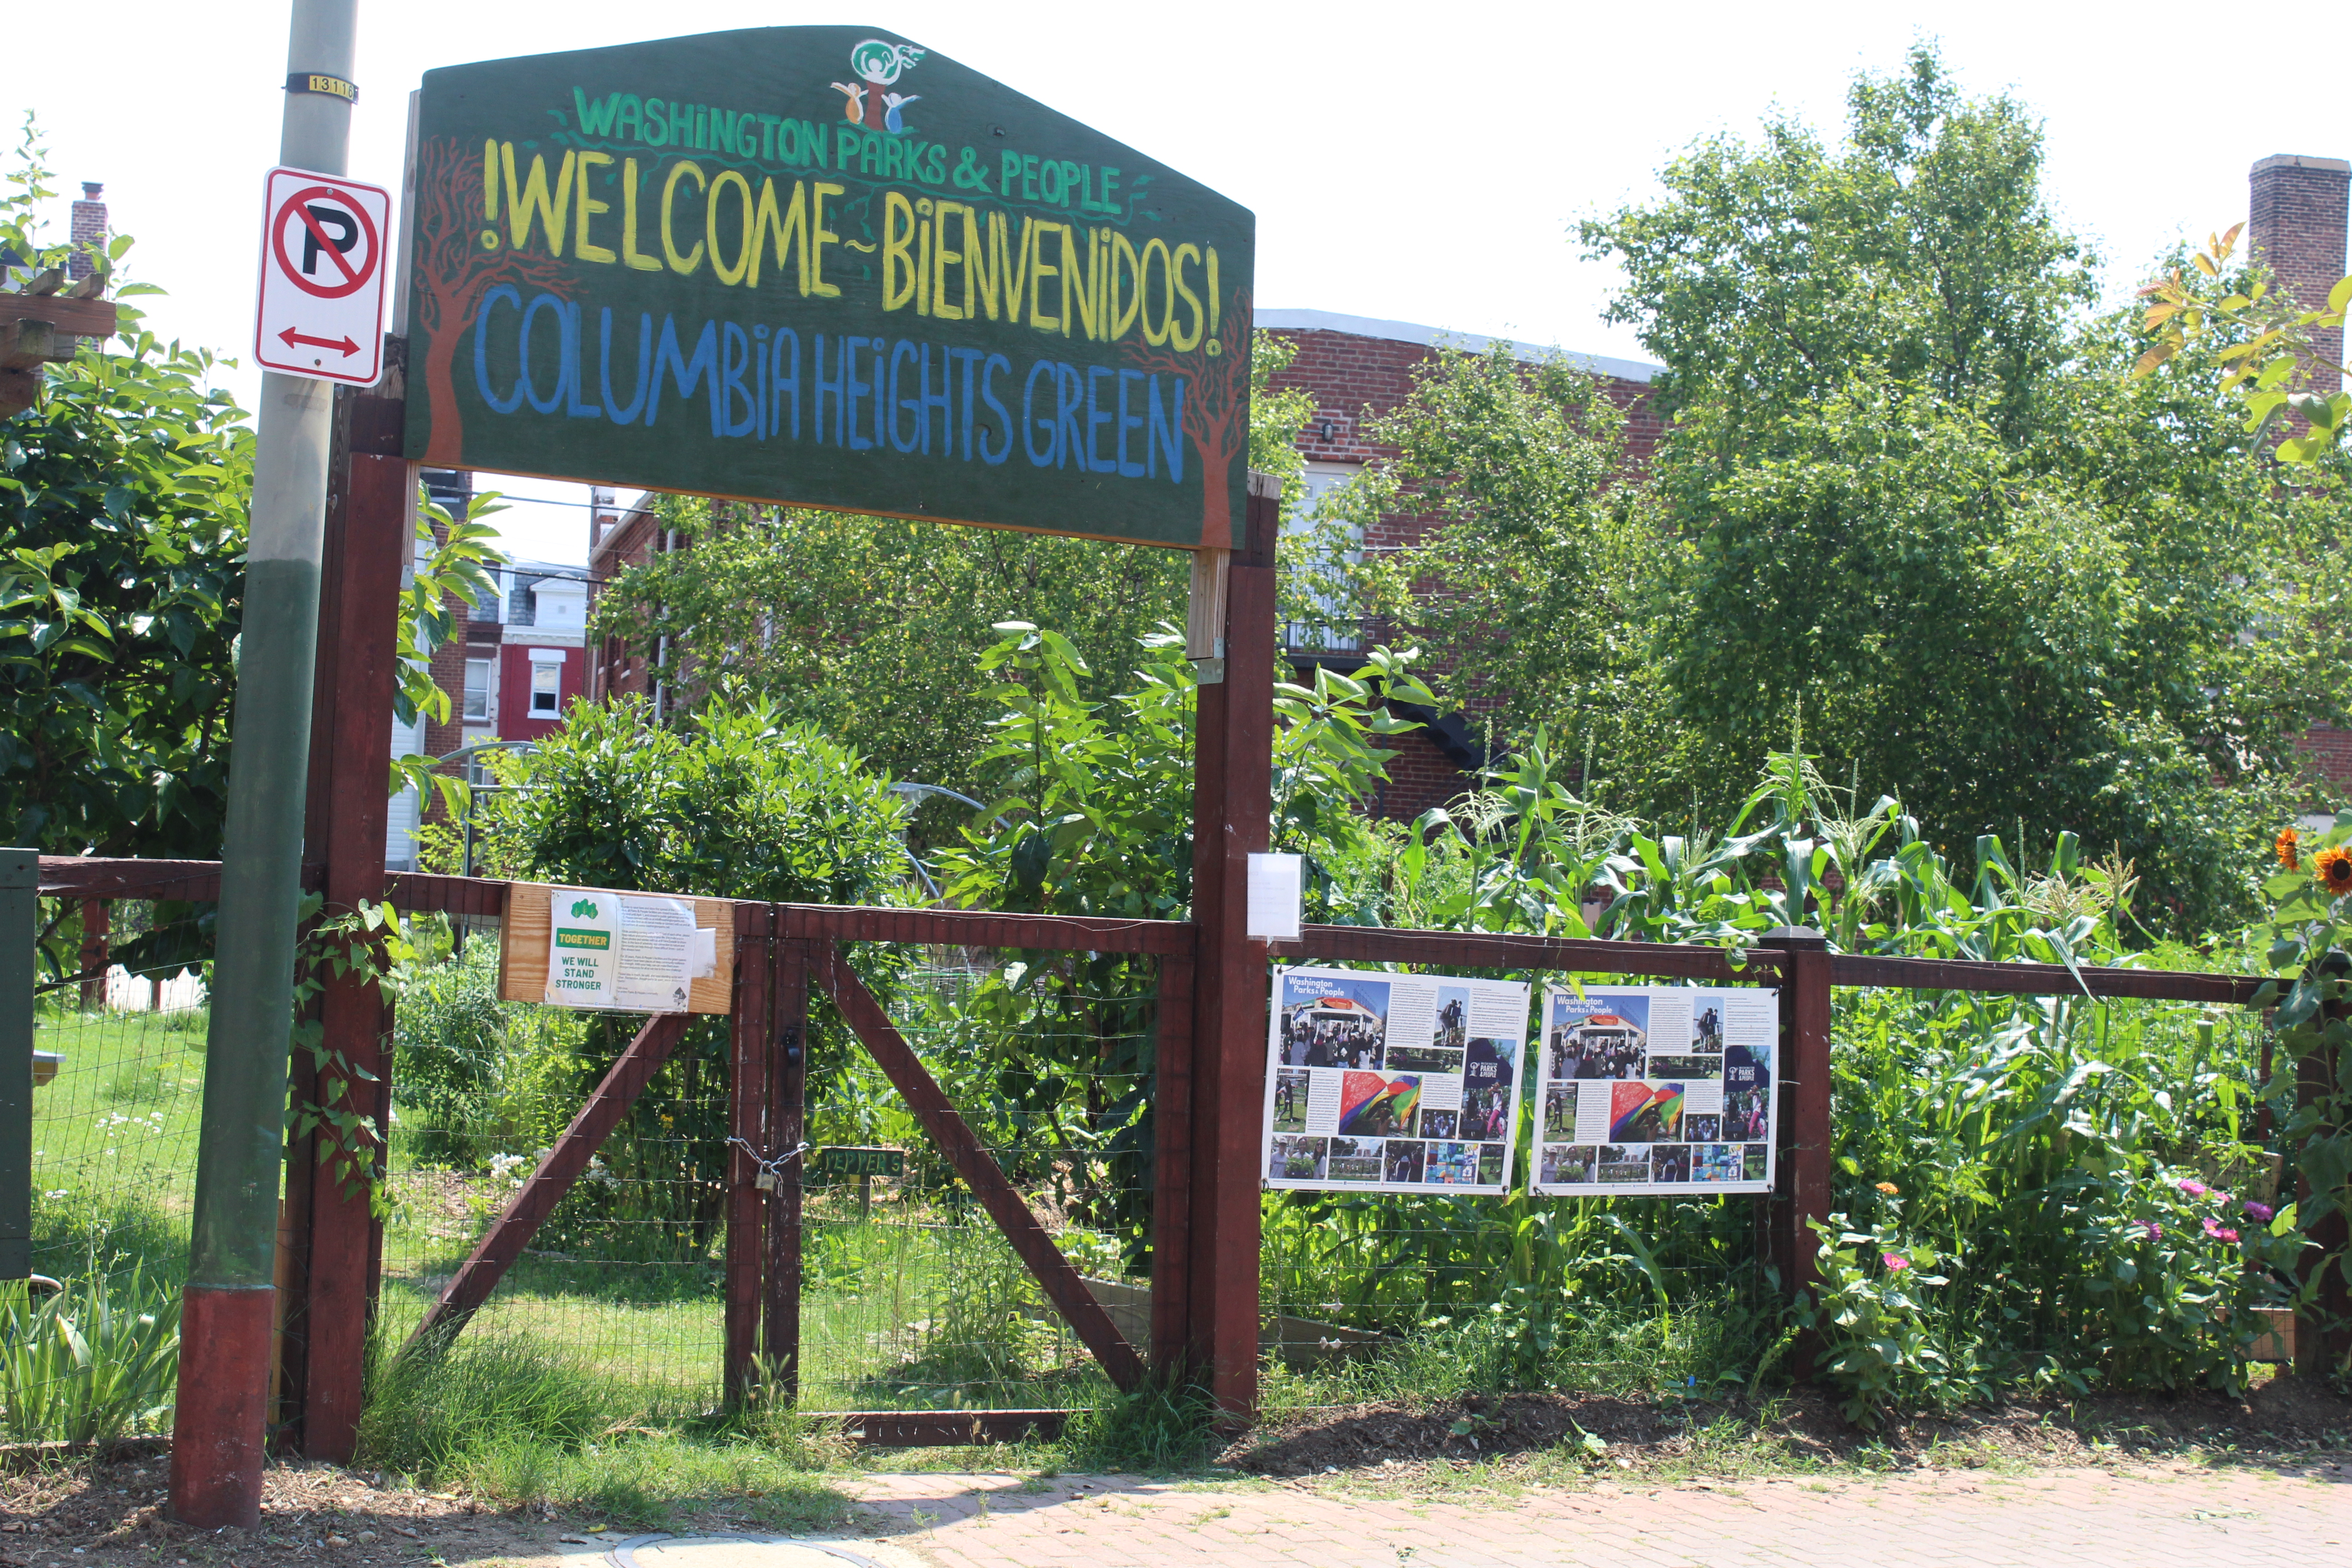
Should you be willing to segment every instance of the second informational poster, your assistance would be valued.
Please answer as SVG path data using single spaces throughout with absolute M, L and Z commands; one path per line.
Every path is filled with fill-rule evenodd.
M 1301 967 L 1275 972 L 1264 1142 L 1265 1180 L 1272 1187 L 1498 1194 L 1509 1190 L 1529 994 L 1527 984 L 1382 972 Z
M 1553 1194 L 1591 1193 L 1596 1185 L 1626 1193 L 1769 1192 L 1774 1176 L 1776 989 L 1679 987 L 1548 987 L 1543 1017 L 1534 1191 Z

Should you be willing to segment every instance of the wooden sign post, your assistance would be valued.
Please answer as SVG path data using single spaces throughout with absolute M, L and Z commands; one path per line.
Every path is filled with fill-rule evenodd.
M 398 595 L 397 567 L 418 463 L 1112 540 L 1194 552 L 1193 656 L 1203 661 L 1195 789 L 1198 954 L 1162 956 L 1161 1237 L 1154 1354 L 1163 1373 L 1201 1377 L 1234 1410 L 1255 1403 L 1256 1334 L 1255 1080 L 1263 1069 L 1264 946 L 1244 937 L 1246 854 L 1266 847 L 1276 499 L 1246 473 L 1255 219 L 1248 211 L 1162 163 L 912 41 L 856 27 L 761 28 L 434 69 L 415 96 L 393 361 L 406 376 L 351 405 L 335 466 L 352 527 L 337 614 L 368 643 L 369 684 L 335 707 L 332 757 L 313 757 L 312 800 L 331 901 L 347 905 L 382 887 L 382 805 L 341 810 L 380 769 L 391 704 L 382 650 Z M 767 1264 L 729 1268 L 729 1390 L 761 1340 L 781 1396 L 797 1384 L 799 1184 L 751 1188 L 762 1163 L 801 1145 L 807 988 L 832 961 L 827 944 L 730 924 L 730 905 L 696 900 L 696 925 L 714 933 L 718 972 L 691 983 L 688 1012 L 733 1014 L 739 1148 L 730 1162 L 730 1236 Z M 288 1399 L 314 1456 L 349 1458 L 362 1363 L 353 1289 L 373 1300 L 380 1238 L 303 1145 L 294 1247 L 303 1335 L 288 1337 Z M 597 1138 L 677 1045 L 681 1017 L 650 1020 L 565 1147 L 434 1310 L 435 1332 L 461 1324 Z M 543 889 L 519 889 L 503 926 L 501 996 L 544 1001 L 551 933 Z M 354 1062 L 378 1062 L 389 1005 L 356 985 L 330 999 L 327 1043 Z M 388 1074 L 369 1080 L 381 1115 Z

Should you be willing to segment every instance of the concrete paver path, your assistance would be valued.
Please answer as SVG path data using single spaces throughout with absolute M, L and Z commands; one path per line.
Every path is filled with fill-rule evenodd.
M 2009 1473 L 1949 1471 L 1874 1478 L 1545 1489 L 1441 1500 L 1362 1499 L 1318 1483 L 1219 1489 L 1117 1478 L 1067 1477 L 1025 1488 L 1018 1477 L 939 1474 L 868 1477 L 852 1489 L 899 1528 L 887 1538 L 941 1568 L 1158 1568 L 1170 1564 L 1295 1563 L 1318 1568 L 1517 1568 L 1588 1563 L 1612 1568 L 1780 1568 L 1853 1563 L 1860 1568 L 2199 1568 L 2210 1563 L 2352 1568 L 2352 1468 L 2329 1462 L 2297 1469 L 2210 1470 L 2187 1466 Z

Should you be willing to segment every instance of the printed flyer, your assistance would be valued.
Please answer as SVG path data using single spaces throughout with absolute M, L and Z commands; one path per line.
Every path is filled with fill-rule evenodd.
M 1270 1187 L 1502 1194 L 1510 1185 L 1529 986 L 1517 983 L 1356 970 L 1296 968 L 1275 971 L 1265 1136 L 1265 1180 Z
M 716 973 L 715 931 L 697 928 L 692 902 L 661 896 L 616 894 L 608 890 L 559 886 L 550 889 L 550 958 L 545 997 L 548 1004 L 575 1008 L 652 1013 L 686 1012 L 691 981 Z
M 1633 1193 L 1769 1192 L 1773 1179 L 1774 1058 L 1778 1027 L 1777 990 L 1767 987 L 1548 987 L 1544 1015 L 1534 1192 L 1587 1194 L 1596 1185 Z

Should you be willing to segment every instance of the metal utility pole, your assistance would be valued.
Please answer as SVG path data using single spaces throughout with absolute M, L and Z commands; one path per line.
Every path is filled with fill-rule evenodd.
M 274 1280 L 321 550 L 334 387 L 322 380 L 265 373 L 262 384 L 209 1028 L 191 1260 L 184 1298 L 181 1366 L 171 1468 L 171 1510 L 179 1521 L 203 1529 L 258 1524 L 272 1339 Z M 357 0 L 292 0 L 279 163 L 339 175 L 346 171 Z

